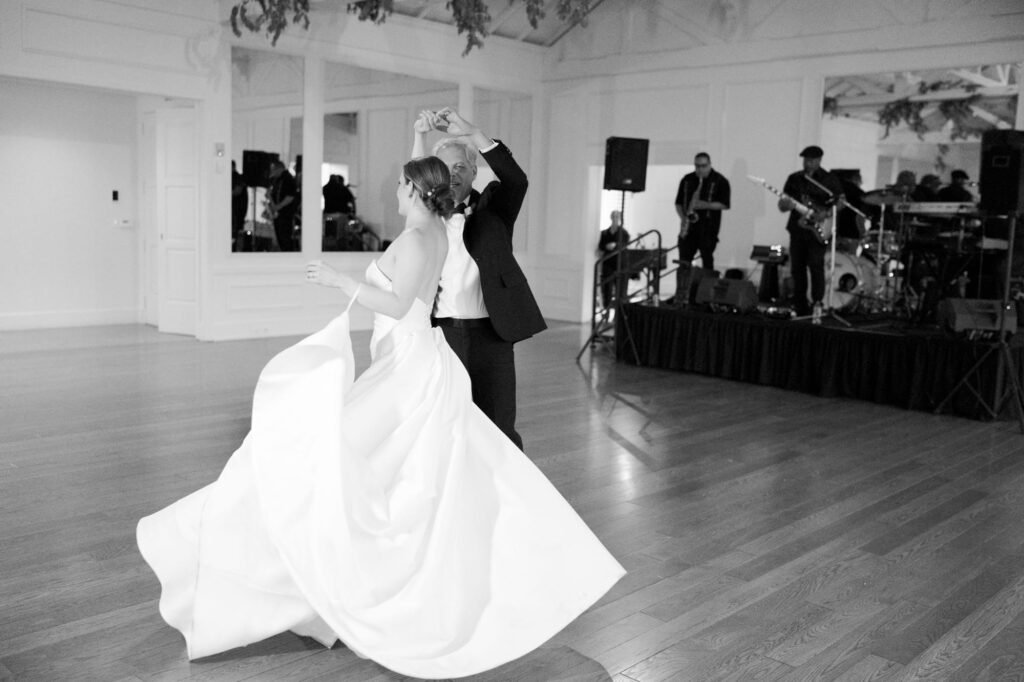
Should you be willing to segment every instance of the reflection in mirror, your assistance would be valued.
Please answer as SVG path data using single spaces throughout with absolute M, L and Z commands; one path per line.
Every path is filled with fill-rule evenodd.
M 322 251 L 380 251 L 382 241 L 375 231 L 359 217 L 358 207 L 351 180 L 352 161 L 358 157 L 359 145 L 358 112 L 325 114 L 324 119 L 323 163 L 321 172 L 323 220 Z
M 233 153 L 231 250 L 253 252 L 299 251 L 301 242 L 302 107 L 303 61 L 297 57 L 236 47 L 232 49 L 232 147 Z
M 998 298 L 1006 245 L 1007 224 L 979 210 L 983 132 L 1013 129 L 1017 116 L 1020 70 L 1015 64 L 977 66 L 830 77 L 825 81 L 821 145 L 829 168 L 840 178 L 849 210 L 839 210 L 836 224 L 837 248 L 867 282 L 873 273 L 876 282 L 898 281 L 920 320 L 934 314 L 938 297 Z M 850 286 L 856 286 L 857 277 L 851 275 Z
M 1019 88 L 1019 67 L 1008 63 L 982 66 L 839 76 L 825 79 L 822 143 L 830 166 L 859 170 L 865 189 L 898 188 L 908 194 L 927 183 L 936 194 L 959 196 L 961 201 L 968 201 L 966 193 L 956 190 L 951 174 L 958 169 L 968 176 L 969 200 L 977 202 L 982 133 L 987 130 L 1014 128 Z M 912 173 L 914 177 L 913 186 L 906 185 Z M 928 195 L 922 188 L 917 196 Z
M 321 185 L 323 189 L 323 235 L 321 243 L 323 251 L 381 251 L 401 232 L 404 221 L 398 214 L 395 196 L 395 182 L 411 150 L 413 122 L 421 109 L 435 109 L 457 102 L 459 89 L 453 83 L 329 62 L 324 67 L 324 113 L 323 166 L 321 170 Z

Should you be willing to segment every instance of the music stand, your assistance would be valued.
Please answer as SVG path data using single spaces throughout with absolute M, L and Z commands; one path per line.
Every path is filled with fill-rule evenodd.
M 1012 399 L 1018 419 L 1020 430 L 1024 435 L 1024 398 L 1015 362 L 1007 340 L 1009 335 L 1006 328 L 1007 313 L 1010 305 L 1015 305 L 1010 299 L 1011 276 L 1016 227 L 1019 214 L 1015 211 L 1008 216 L 990 216 L 997 218 L 1009 217 L 1007 260 L 1005 268 L 997 339 L 968 370 L 934 410 L 934 414 L 939 414 L 945 406 L 962 387 L 968 388 L 992 419 L 997 418 L 1002 412 L 1008 399 Z M 972 376 L 977 377 L 979 370 L 988 358 L 993 354 L 997 354 L 996 384 L 991 406 L 970 381 Z

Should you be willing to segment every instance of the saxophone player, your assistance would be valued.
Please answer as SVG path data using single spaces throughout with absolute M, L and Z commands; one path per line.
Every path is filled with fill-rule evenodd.
M 675 208 L 680 220 L 680 232 L 678 240 L 680 271 L 684 270 L 699 251 L 704 269 L 714 270 L 713 254 L 718 241 L 722 212 L 730 207 L 730 185 L 727 179 L 712 168 L 710 154 L 701 151 L 694 158 L 695 171 L 685 175 L 680 182 L 675 202 Z

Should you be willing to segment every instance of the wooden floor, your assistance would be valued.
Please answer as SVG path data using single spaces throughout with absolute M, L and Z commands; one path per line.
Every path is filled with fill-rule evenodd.
M 471 680 L 513 680 L 999 680 L 1024 678 L 1024 440 L 1013 422 L 983 423 L 842 400 L 833 400 L 691 375 L 617 365 L 601 353 L 578 366 L 573 360 L 586 334 L 576 325 L 559 325 L 519 347 L 521 427 L 529 454 L 630 572 L 608 595 L 543 647 L 518 661 Z M 247 430 L 252 389 L 262 364 L 295 338 L 208 344 L 133 326 L 0 334 L 0 680 L 404 680 L 338 645 L 332 651 L 288 633 L 246 648 L 189 664 L 180 636 L 157 613 L 158 584 L 134 545 L 136 519 L 212 481 Z

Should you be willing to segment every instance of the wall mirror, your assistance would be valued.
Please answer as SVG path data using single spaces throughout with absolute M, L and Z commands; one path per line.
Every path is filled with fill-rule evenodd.
M 299 250 L 301 241 L 301 195 L 303 112 L 302 108 L 304 64 L 302 58 L 278 53 L 232 47 L 232 207 L 231 250 L 235 252 L 283 252 Z
M 939 188 L 949 184 L 953 170 L 963 170 L 969 177 L 969 188 L 977 200 L 982 132 L 992 129 L 1013 129 L 1016 119 L 1021 68 L 1014 64 L 986 65 L 827 77 L 824 88 L 822 144 L 826 151 L 825 165 L 830 168 L 859 169 L 865 191 L 893 186 L 902 171 L 913 173 L 917 182 L 939 180 Z

